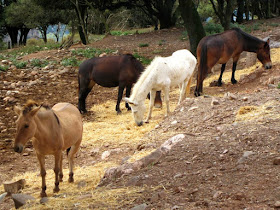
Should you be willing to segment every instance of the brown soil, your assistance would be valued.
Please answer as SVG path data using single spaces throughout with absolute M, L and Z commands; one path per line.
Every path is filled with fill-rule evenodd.
M 155 138 L 162 139 L 158 145 L 176 134 L 182 133 L 186 135 L 184 141 L 179 143 L 170 153 L 156 164 L 115 180 L 108 186 L 114 188 L 133 185 L 140 186 L 148 186 L 141 196 L 129 206 L 119 206 L 119 208 L 130 208 L 146 202 L 149 209 L 199 209 L 203 208 L 220 209 L 267 209 L 274 208 L 275 201 L 280 201 L 279 181 L 279 165 L 273 165 L 273 161 L 279 154 L 280 139 L 279 135 L 280 93 L 278 88 L 270 88 L 261 82 L 280 75 L 280 66 L 278 62 L 269 72 L 245 84 L 226 84 L 221 87 L 205 87 L 203 92 L 207 95 L 230 92 L 236 95 L 238 99 L 218 98 L 219 104 L 211 106 L 212 98 L 204 97 L 187 99 L 175 111 L 172 115 L 162 121 L 157 128 L 147 134 L 151 140 Z M 29 98 L 42 102 L 46 101 L 51 105 L 61 101 L 77 104 L 77 69 L 59 77 L 55 86 L 51 85 L 52 80 L 48 78 L 42 84 L 33 86 L 23 94 L 16 96 L 16 103 L 8 103 L 4 101 L 5 96 L 1 91 L 0 115 L 3 128 L 0 134 L 0 183 L 10 179 L 17 174 L 34 170 L 38 163 L 33 150 L 25 156 L 15 154 L 12 147 L 12 143 L 15 132 L 15 123 L 16 117 L 12 109 L 15 104 L 22 104 Z M 92 44 L 88 47 L 116 49 L 120 53 L 133 53 L 136 49 L 139 54 L 152 58 L 156 55 L 167 56 L 179 49 L 188 48 L 188 42 L 181 39 L 183 30 L 174 28 L 170 30 L 164 30 L 143 34 L 116 37 L 108 36 L 102 40 Z M 239 108 L 243 106 L 261 106 L 267 102 L 271 103 L 266 109 L 274 114 L 251 120 L 239 121 L 235 120 Z M 87 106 L 115 99 L 117 88 L 109 89 L 96 86 L 94 93 L 87 98 Z M 0 73 L 1 81 L 17 81 L 21 70 L 14 70 L 10 73 Z M 32 54 L 22 58 L 24 59 L 53 57 L 57 56 L 57 50 Z M 87 153 L 87 148 L 83 148 L 84 152 L 80 157 L 76 159 L 77 165 L 81 165 L 91 159 Z M 5 199 L 0 205 L 0 209 L 9 209 L 13 206 L 10 200 Z M 262 38 L 274 33 L 275 29 L 264 32 L 256 32 L 255 35 Z M 84 121 L 94 121 L 94 113 L 90 112 L 83 116 Z M 246 158 L 241 158 L 247 150 L 252 153 Z M 149 47 L 139 47 L 139 43 L 148 43 Z M 7 90 L 3 83 L 0 82 L 0 90 Z M 121 159 L 127 154 L 121 154 L 113 157 Z M 47 159 L 48 168 L 52 167 L 51 160 Z M 163 186 L 151 191 L 153 186 Z M 84 47 L 76 44 L 75 48 Z M 31 142 L 26 147 L 32 148 Z M 246 96 L 249 100 L 242 100 Z M 24 76 L 23 81 L 28 80 Z M 192 110 L 188 110 L 192 107 L 196 107 Z M 170 123 L 176 120 L 176 124 Z M 137 149 L 131 147 L 132 151 Z M 275 20 L 279 23 L 280 19 Z

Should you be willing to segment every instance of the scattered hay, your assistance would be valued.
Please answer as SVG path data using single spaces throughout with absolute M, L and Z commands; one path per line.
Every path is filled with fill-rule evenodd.
M 128 162 L 132 163 L 138 160 L 139 160 L 144 157 L 149 155 L 150 154 L 155 151 L 155 149 L 151 149 L 149 150 L 142 150 L 137 152 L 132 156 L 130 158 L 128 161 Z
M 266 119 L 278 119 L 280 118 L 280 114 L 279 113 L 275 111 L 274 107 L 277 106 L 279 106 L 279 102 L 277 101 L 268 101 L 268 102 L 264 104 L 261 106 L 244 106 L 239 109 L 236 116 L 236 121 L 258 121 L 260 122 Z

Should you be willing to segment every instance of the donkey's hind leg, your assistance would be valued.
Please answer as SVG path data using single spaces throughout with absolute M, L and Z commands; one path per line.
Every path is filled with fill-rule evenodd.
M 54 156 L 55 156 L 55 165 L 54 169 L 55 175 L 55 188 L 53 190 L 54 194 L 55 193 L 60 191 L 59 186 L 59 180 L 60 164 L 60 160 L 62 157 L 62 151 L 58 151 Z
M 178 103 L 178 105 L 185 99 L 186 95 L 185 94 L 186 92 L 187 80 L 186 80 L 179 85 L 180 89 L 180 95 Z
M 88 95 L 92 89 L 92 88 L 95 84 L 96 83 L 92 80 L 86 79 L 80 79 L 79 84 L 79 95 L 78 104 L 78 108 L 81 113 L 85 113 L 87 112 L 85 102 Z
M 74 177 L 73 179 L 74 173 L 73 174 L 74 162 L 74 156 L 77 152 L 79 150 L 80 144 L 82 139 L 80 139 L 75 145 L 71 146 L 71 148 L 68 154 L 69 170 L 69 177 L 68 182 L 74 182 Z
M 126 86 L 126 97 L 129 98 L 130 96 L 132 86 L 131 85 L 127 85 L 129 86 Z M 128 111 L 132 109 L 131 108 L 127 102 L 125 102 L 125 107 L 126 107 Z
M 168 86 L 167 85 L 164 89 L 164 98 L 166 105 L 166 116 L 168 116 L 170 112 L 169 101 L 169 95 L 170 87 Z
M 149 112 L 146 120 L 145 121 L 147 124 L 151 118 L 152 114 L 152 109 L 154 105 L 155 100 L 156 92 L 155 90 L 151 90 L 150 93 L 150 99 L 149 108 Z
M 60 168 L 59 177 L 59 182 L 63 182 L 63 171 L 62 164 L 63 154 L 61 153 L 60 163 L 60 167 L 58 168 Z
M 120 84 L 119 86 L 118 93 L 118 97 L 116 107 L 115 111 L 116 109 L 117 113 L 117 114 L 121 114 L 120 105 L 121 99 L 122 101 L 123 93 L 125 86 Z

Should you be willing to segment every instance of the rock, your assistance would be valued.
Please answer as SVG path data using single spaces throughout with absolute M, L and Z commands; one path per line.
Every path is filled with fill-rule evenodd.
M 39 73 L 37 71 L 33 70 L 30 74 L 33 76 L 37 75 Z
M 248 101 L 248 97 L 244 97 L 243 96 L 242 101 Z
M 145 203 L 138 205 L 130 209 L 131 210 L 144 210 L 149 206 Z
M 5 198 L 8 193 L 6 192 L 0 195 L 0 202 Z
M 107 53 L 103 52 L 105 53 L 100 54 L 99 57 L 102 57 L 107 56 Z
M 221 197 L 223 193 L 222 191 L 218 191 L 214 193 L 216 194 L 213 195 L 213 199 L 217 199 Z
M 48 197 L 44 197 L 40 199 L 40 204 L 46 204 L 48 201 Z
M 274 205 L 275 208 L 280 208 L 280 201 L 276 201 Z
M 180 208 L 180 207 L 176 205 L 172 207 L 171 210 L 179 210 Z
M 12 196 L 11 196 L 14 202 L 15 206 L 16 210 L 17 209 L 26 204 L 27 202 L 27 201 L 31 200 L 35 200 L 35 198 L 30 195 L 24 194 L 12 194 Z
M 111 152 L 109 151 L 104 151 L 102 154 L 101 159 L 104 160 L 108 158 L 110 156 Z
M 100 149 L 98 148 L 93 148 L 90 152 L 91 157 L 92 156 L 96 156 L 99 152 Z
M 21 179 L 15 182 L 9 181 L 11 182 L 5 182 L 3 183 L 5 192 L 7 192 L 9 195 L 13 193 L 17 193 L 19 190 L 24 189 L 26 183 L 25 179 Z
M 276 85 L 272 84 L 268 84 L 268 88 L 271 89 L 277 88 L 276 87 Z
M 17 100 L 13 97 L 8 96 L 3 99 L 3 100 L 9 103 L 17 102 L 15 101 Z
M 8 65 L 9 63 L 9 61 L 7 60 L 2 60 L 1 63 L 5 65 Z
M 218 86 L 218 80 L 216 80 L 212 81 L 209 85 L 209 87 L 214 87 Z
M 69 68 L 65 68 L 59 72 L 59 74 L 63 74 L 69 72 L 70 71 Z
M 85 187 L 87 184 L 87 182 L 83 180 L 81 181 L 77 184 L 78 189 Z
M 200 108 L 197 106 L 196 106 L 189 108 L 188 112 L 189 111 L 190 111 Z
M 246 158 L 255 153 L 251 151 L 245 151 L 243 155 L 244 158 Z
M 90 198 L 92 198 L 92 194 L 90 193 L 88 194 L 86 194 L 79 196 L 78 200 L 82 200 Z
M 229 92 L 228 92 L 224 94 L 224 98 L 227 98 L 231 100 L 236 100 L 237 98 L 237 96 Z
M 178 123 L 177 119 L 176 121 L 175 119 L 172 123 L 171 121 L 171 125 L 174 125 Z
M 220 104 L 218 100 L 214 98 L 213 98 L 211 102 L 211 106 L 219 105 Z
M 280 165 L 280 157 L 276 157 L 273 161 L 273 164 L 276 165 Z

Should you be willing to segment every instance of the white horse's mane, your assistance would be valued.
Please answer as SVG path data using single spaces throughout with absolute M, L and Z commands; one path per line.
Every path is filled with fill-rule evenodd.
M 150 73 L 154 68 L 154 66 L 158 64 L 157 60 L 163 57 L 157 56 L 153 59 L 153 60 L 149 66 L 147 66 L 140 76 L 138 80 L 135 84 L 133 88 L 132 93 L 130 97 L 131 99 L 135 99 L 136 94 L 138 93 L 139 89 L 143 83 L 150 74 Z

